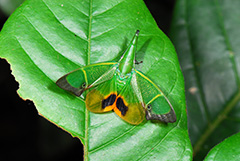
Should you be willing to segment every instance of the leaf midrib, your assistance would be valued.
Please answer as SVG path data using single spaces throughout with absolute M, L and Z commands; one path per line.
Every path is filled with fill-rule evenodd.
M 91 46 L 91 37 L 92 21 L 92 0 L 90 0 L 89 3 L 89 22 L 88 33 L 88 37 L 87 41 L 88 43 L 87 50 L 88 48 L 87 55 L 87 60 L 86 65 L 89 65 L 90 64 L 90 60 Z M 84 160 L 87 161 L 88 159 L 88 150 L 89 152 L 88 146 L 89 142 L 88 141 L 88 135 L 89 119 L 89 113 L 86 107 L 85 108 L 85 135 L 84 139 L 85 137 L 84 148 Z

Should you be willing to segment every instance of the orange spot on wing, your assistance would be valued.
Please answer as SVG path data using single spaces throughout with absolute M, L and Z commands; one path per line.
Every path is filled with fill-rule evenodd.
M 113 105 L 115 105 L 113 109 L 116 114 L 120 117 L 122 117 L 120 110 L 116 107 L 116 103 Z
M 103 112 L 107 112 L 112 110 L 116 107 L 114 105 L 116 104 L 113 104 L 113 105 L 105 107 L 103 111 Z

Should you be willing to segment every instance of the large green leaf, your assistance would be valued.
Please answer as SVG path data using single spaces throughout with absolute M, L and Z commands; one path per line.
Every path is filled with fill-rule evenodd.
M 240 18 L 240 9 L 239 11 L 240 1 L 230 0 L 209 0 L 205 1 L 193 0 L 179 0 L 176 5 L 171 33 L 171 37 L 176 48 L 185 79 L 186 85 L 186 92 L 189 121 L 189 128 L 190 138 L 194 148 L 195 160 L 202 160 L 203 158 L 212 147 L 224 139 L 240 130 L 239 118 L 240 114 L 240 94 L 239 90 L 240 84 L 239 78 L 240 66 L 239 62 L 240 56 Z
M 226 139 L 222 142 L 216 146 L 210 151 L 205 159 L 205 161 L 213 161 L 230 160 L 239 160 L 240 156 L 240 147 L 239 149 L 240 141 L 240 133 L 238 133 Z
M 172 159 L 179 160 L 190 160 L 192 154 L 191 145 L 188 137 L 183 77 L 179 65 L 174 48 L 169 40 L 157 26 L 142 0 L 121 0 L 123 1 L 110 0 L 106 1 L 102 0 L 81 0 L 77 1 L 61 0 L 29 0 L 16 10 L 8 20 L 1 31 L 0 44 L 0 56 L 7 59 L 11 66 L 13 74 L 20 85 L 19 94 L 23 99 L 28 99 L 33 100 L 38 111 L 41 115 L 81 140 L 84 145 L 85 154 L 84 159 L 89 160 L 166 160 Z M 138 48 L 136 59 L 144 62 L 137 67 L 159 85 L 169 98 L 176 112 L 178 122 L 171 124 L 154 123 L 149 121 L 137 126 L 130 125 L 123 121 L 112 112 L 104 114 L 97 114 L 91 113 L 85 109 L 84 98 L 78 98 L 56 86 L 55 81 L 65 74 L 79 67 L 98 62 L 118 60 L 130 41 L 137 28 L 140 30 Z

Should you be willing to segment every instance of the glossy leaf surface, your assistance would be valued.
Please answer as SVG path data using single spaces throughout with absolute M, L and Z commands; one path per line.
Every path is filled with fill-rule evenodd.
M 6 59 L 11 65 L 13 74 L 20 85 L 18 92 L 22 98 L 33 100 L 39 113 L 49 120 L 73 135 L 81 139 L 85 149 L 85 160 L 160 160 L 168 160 L 174 157 L 177 160 L 191 160 L 191 147 L 188 136 L 185 106 L 184 85 L 182 75 L 174 48 L 168 38 L 160 31 L 142 0 L 107 1 L 97 0 L 84 1 L 30 0 L 24 3 L 9 19 L 1 32 L 0 43 L 0 56 Z M 80 67 L 90 64 L 107 61 L 118 61 L 137 28 L 142 31 L 138 41 L 138 47 L 136 59 L 144 62 L 136 67 L 144 73 L 159 86 L 168 97 L 174 107 L 177 117 L 176 123 L 171 124 L 153 123 L 149 121 L 138 126 L 128 124 L 117 117 L 115 113 L 111 112 L 104 114 L 95 114 L 86 110 L 84 100 L 73 95 L 57 87 L 55 81 L 63 75 Z
M 240 133 L 238 133 L 226 139 L 222 142 L 214 147 L 208 154 L 204 161 L 212 161 L 229 160 L 239 160 L 240 156 L 240 150 L 239 146 L 240 142 Z
M 239 20 L 240 12 L 239 8 L 240 1 L 228 0 L 213 0 L 203 1 L 193 0 L 189 1 L 183 0 L 179 0 L 176 5 L 172 27 L 171 38 L 177 50 L 180 62 L 186 82 L 186 92 L 189 121 L 189 129 L 190 137 L 194 148 L 195 160 L 202 160 L 212 147 L 231 135 L 239 131 L 240 127 L 239 120 L 240 112 L 239 107 L 240 94 L 239 90 L 240 84 L 239 78 L 240 68 L 239 59 L 240 61 L 240 18 Z

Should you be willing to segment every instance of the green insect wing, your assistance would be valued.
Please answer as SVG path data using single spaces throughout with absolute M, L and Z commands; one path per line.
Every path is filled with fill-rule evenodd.
M 167 123 L 176 121 L 176 115 L 170 102 L 158 86 L 151 81 L 148 77 L 141 72 L 135 69 L 134 62 L 139 31 L 138 29 L 128 47 L 119 61 L 120 62 L 106 62 L 88 65 L 67 74 L 60 78 L 56 83 L 59 87 L 72 93 L 79 97 L 84 91 L 87 91 L 85 102 L 88 110 L 95 113 L 101 113 L 113 110 L 118 116 L 130 124 L 137 125 L 141 123 L 145 118 L 148 120 L 159 120 Z
M 138 87 L 133 84 L 134 76 L 135 75 L 131 75 L 127 80 L 127 81 L 124 86 L 118 94 L 116 101 L 116 106 L 114 109 L 115 113 L 121 118 L 126 121 L 132 124 L 138 125 L 139 124 L 144 120 L 145 116 L 145 110 L 143 100 L 141 99 L 141 95 L 138 91 Z
M 67 91 L 71 92 L 77 96 L 80 96 L 86 89 L 90 88 L 90 85 L 93 86 L 93 83 L 98 79 L 102 77 L 108 70 L 112 69 L 113 65 L 118 64 L 115 62 L 107 62 L 105 63 L 100 63 L 88 65 L 73 71 L 65 75 L 59 79 L 57 80 L 56 84 L 61 88 Z M 106 79 L 102 81 L 105 81 L 111 78 L 104 78 Z M 112 75 L 108 75 L 108 77 L 110 76 Z M 96 82 L 95 85 L 97 85 Z
M 135 70 L 139 88 L 140 88 L 143 100 L 145 104 L 146 112 L 146 119 L 149 120 L 159 120 L 163 122 L 168 123 L 168 122 L 172 123 L 176 121 L 176 115 L 172 106 L 169 100 L 168 99 L 157 85 L 152 82 L 148 77 L 141 72 L 137 70 Z

